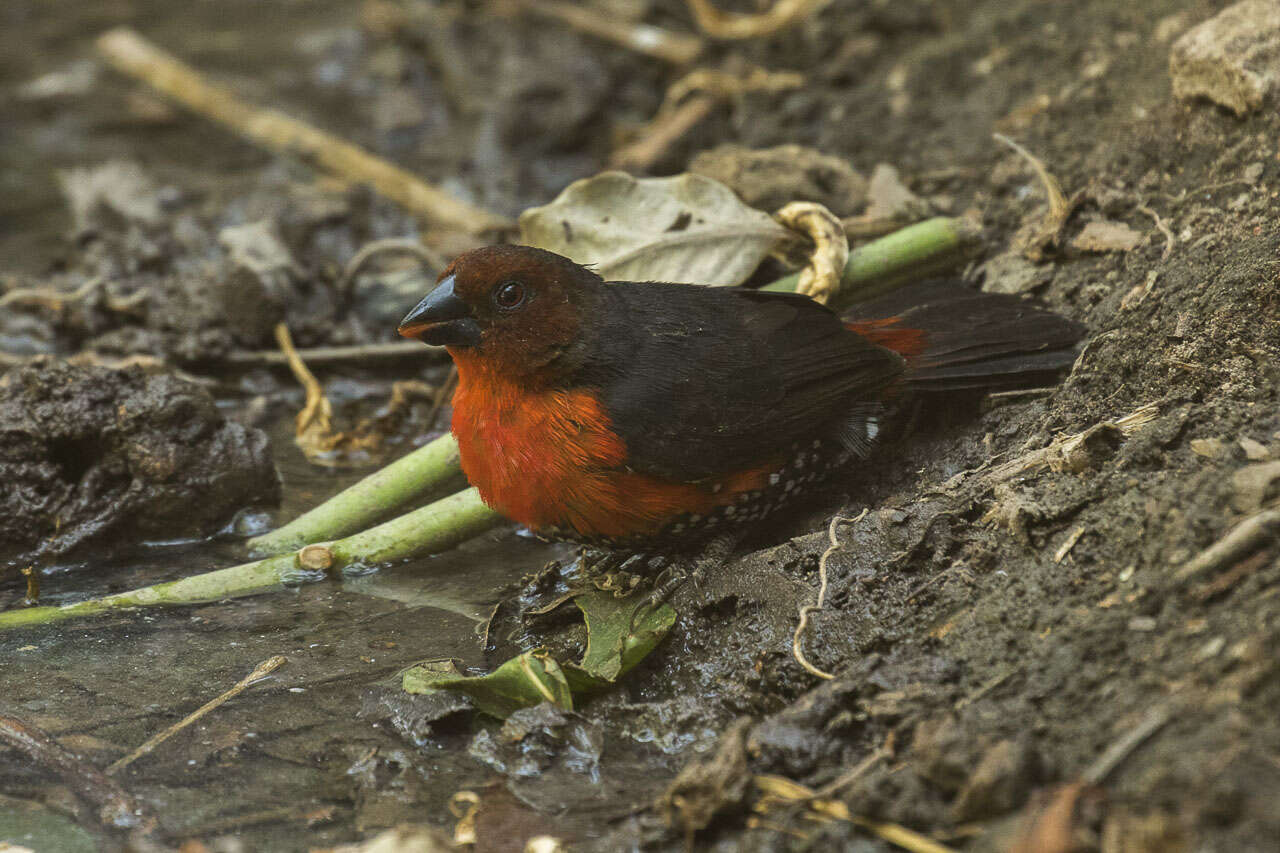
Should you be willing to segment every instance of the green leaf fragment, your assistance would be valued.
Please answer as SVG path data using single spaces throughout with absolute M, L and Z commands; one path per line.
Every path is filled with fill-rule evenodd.
M 415 695 L 445 690 L 460 692 L 471 698 L 479 710 L 503 719 L 515 711 L 548 701 L 564 710 L 573 710 L 573 695 L 604 690 L 653 651 L 673 625 L 677 614 L 668 604 L 639 612 L 646 604 L 647 594 L 639 593 L 621 599 L 608 592 L 592 591 L 576 596 L 574 602 L 584 614 L 588 635 L 588 646 L 581 663 L 561 665 L 543 649 L 531 650 L 507 661 L 491 673 L 481 676 L 464 676 L 451 660 L 423 662 L 403 672 L 402 689 Z
M 451 671 L 436 662 L 420 664 L 407 670 L 402 677 L 402 687 L 409 693 L 428 693 L 440 690 L 454 690 L 470 697 L 478 709 L 502 719 L 517 710 L 549 701 L 563 710 L 572 710 L 572 695 L 564 674 L 557 662 L 541 648 L 521 654 L 504 663 L 493 672 L 482 676 L 462 676 L 454 666 Z

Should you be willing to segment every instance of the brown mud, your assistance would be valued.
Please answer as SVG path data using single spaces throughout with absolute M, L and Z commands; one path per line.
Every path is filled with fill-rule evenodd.
M 1213 572 L 1179 583 L 1176 569 L 1276 498 L 1280 452 L 1280 117 L 1273 102 L 1247 118 L 1172 96 L 1167 67 L 1171 40 L 1225 2 L 876 2 L 837 0 L 797 26 L 763 39 L 711 45 L 702 64 L 800 71 L 801 89 L 740 94 L 721 104 L 653 164 L 655 173 L 674 173 L 716 146 L 808 145 L 867 174 L 887 162 L 935 213 L 980 215 L 988 248 L 966 275 L 986 287 L 1030 293 L 1089 327 L 1089 345 L 1062 385 L 1034 394 L 990 398 L 973 412 L 934 407 L 844 486 L 845 497 L 756 536 L 752 553 L 676 594 L 673 634 L 615 690 L 566 715 L 535 708 L 504 724 L 436 712 L 398 690 L 394 672 L 417 659 L 453 656 L 472 666 L 495 665 L 515 647 L 582 642 L 556 618 L 533 619 L 483 649 L 475 628 L 511 583 L 566 554 L 501 531 L 441 557 L 274 596 L 0 637 L 0 711 L 38 724 L 92 762 L 105 765 L 280 652 L 291 664 L 118 778 L 158 816 L 167 838 L 298 851 L 356 840 L 405 821 L 453 829 L 452 794 L 477 790 L 480 850 L 518 850 L 535 833 L 575 840 L 585 849 L 755 850 L 893 850 L 847 821 L 815 822 L 794 806 L 756 815 L 750 775 L 777 774 L 818 790 L 884 748 L 890 753 L 832 793 L 855 816 L 898 823 L 962 849 L 1006 849 L 1019 817 L 1081 777 L 1100 787 L 1074 818 L 1090 849 L 1264 851 L 1280 836 L 1280 672 L 1280 547 L 1273 541 Z M 365 240 L 414 233 L 409 216 L 357 189 L 334 189 L 300 164 L 268 155 L 85 62 L 97 32 L 126 22 L 247 96 L 328 128 L 489 209 L 509 216 L 604 168 L 616 141 L 651 117 L 679 72 L 540 18 L 506 17 L 469 3 L 256 3 L 190 4 L 143 0 L 124 4 L 10 3 L 0 15 L 0 269 L 4 288 L 47 286 L 70 292 L 97 275 L 125 285 L 78 304 L 4 312 L 0 348 L 10 353 L 145 355 L 219 377 L 213 392 L 227 412 L 270 428 L 288 517 L 341 487 L 351 476 L 307 467 L 289 441 L 287 418 L 301 399 L 287 375 L 265 369 L 229 374 L 217 365 L 229 350 L 270 348 L 270 321 L 287 318 L 300 345 L 379 342 L 422 283 L 416 268 L 371 273 L 351 303 L 336 287 L 342 265 Z M 230 563 L 234 542 L 105 552 L 92 571 L 53 565 L 44 583 L 52 604 Z M 86 820 L 58 782 L 0 752 L 0 793 L 40 804 L 0 820 L 118 843 Z M 73 217 L 54 170 L 139 162 L 148 182 L 137 204 Z M 1022 142 L 1081 203 L 1042 262 L 1031 264 L 1014 249 L 1021 229 L 1047 209 L 1040 180 L 993 132 Z M 416 364 L 387 372 L 341 368 L 321 376 L 356 412 L 377 406 L 392 378 L 442 381 L 441 366 Z M 798 608 L 814 599 L 831 514 L 858 520 L 837 526 L 826 609 L 812 617 L 802 647 L 831 683 L 806 674 L 791 654 Z M 265 221 L 291 262 L 240 276 L 223 230 Z M 1072 245 L 1089 222 L 1123 223 L 1141 236 L 1131 249 L 1098 253 Z M 1083 452 L 1053 467 L 1011 465 L 1065 434 L 1091 431 Z M 1156 712 L 1168 720 L 1104 773 L 1095 762 Z M 684 31 L 692 26 L 681 2 L 646 4 L 648 22 Z M 1105 425 L 1147 406 L 1155 418 L 1127 436 Z M 33 98 L 25 83 L 61 73 L 64 93 Z M 693 762 L 708 762 L 695 786 L 689 770 L 664 809 L 652 803 Z M 831 203 L 832 182 L 807 173 L 800 189 Z M 0 607 L 19 606 L 24 588 L 17 578 L 0 586 Z M 428 232 L 426 241 L 455 252 L 466 240 Z

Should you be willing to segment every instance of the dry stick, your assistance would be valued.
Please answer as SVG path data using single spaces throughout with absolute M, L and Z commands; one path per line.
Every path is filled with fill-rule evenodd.
M 448 265 L 443 257 L 414 238 L 384 238 L 367 243 L 354 255 L 345 268 L 338 285 L 337 291 L 345 297 L 353 293 L 356 276 L 370 259 L 381 254 L 394 253 L 408 254 L 416 258 L 426 267 L 437 272 L 441 271 Z
M 639 53 L 678 65 L 685 65 L 694 61 L 705 47 L 702 39 L 642 23 L 617 20 L 589 7 L 575 5 L 557 0 L 523 0 L 522 7 L 540 16 L 557 20 L 577 30 L 615 43 Z
M 882 745 L 853 768 L 817 790 L 815 796 L 819 798 L 830 798 L 859 779 L 871 770 L 881 761 L 892 754 Z
M 1092 786 L 1099 786 L 1141 745 L 1167 724 L 1173 717 L 1178 708 L 1174 702 L 1168 702 L 1150 710 L 1136 726 L 1114 743 L 1081 774 L 1081 781 Z
M 117 782 L 64 748 L 43 731 L 16 718 L 0 715 L 0 743 L 6 743 L 25 754 L 32 763 L 61 777 L 76 794 L 96 806 L 99 820 L 105 825 L 118 829 L 136 828 L 148 833 L 155 825 L 154 819 L 145 813 L 141 805 L 122 788 Z
M 710 114 L 718 102 L 717 96 L 707 93 L 699 93 L 669 112 L 659 116 L 652 121 L 641 138 L 614 153 L 610 160 L 610 166 L 645 171 L 652 167 L 675 143 Z
M 810 615 L 823 609 L 828 586 L 827 562 L 832 554 L 839 550 L 841 546 L 836 534 L 836 526 L 842 522 L 855 523 L 867 515 L 868 509 L 864 508 L 860 515 L 853 519 L 837 516 L 833 517 L 828 529 L 829 546 L 820 557 L 818 568 L 820 585 L 815 604 L 802 606 L 799 612 L 799 620 L 793 635 L 792 649 L 794 658 L 809 673 L 825 680 L 833 680 L 835 676 L 819 669 L 807 660 L 801 647 L 803 634 L 807 627 Z
M 829 0 L 777 0 L 768 11 L 758 14 L 732 14 L 721 11 L 708 0 L 687 0 L 687 4 L 697 23 L 702 30 L 714 38 L 730 40 L 739 40 L 769 35 L 807 16 Z
M 312 366 L 398 360 L 413 357 L 425 360 L 446 355 L 445 347 L 425 346 L 421 343 L 406 341 L 361 345 L 306 348 L 295 350 L 308 365 Z M 220 357 L 219 364 L 230 368 L 273 367 L 288 367 L 290 360 L 286 354 L 277 349 L 262 351 L 235 351 Z
M 1069 212 L 1069 204 L 1059 182 L 1048 170 L 1044 163 L 1023 146 L 1003 134 L 995 133 L 993 138 L 1010 148 L 1030 164 L 1041 182 L 1048 196 L 1050 221 L 1062 222 Z
M 738 73 L 703 68 L 690 72 L 669 87 L 655 116 L 646 126 L 637 141 L 615 152 L 610 162 L 614 167 L 647 170 L 667 152 L 670 147 L 706 117 L 720 100 L 734 98 L 753 91 L 783 91 L 804 86 L 804 76 L 794 72 L 772 72 L 759 68 L 750 68 Z
M 817 792 L 783 777 L 766 777 L 756 776 L 756 785 L 784 802 L 805 802 L 811 813 L 823 818 L 846 821 L 912 853 L 957 853 L 954 849 L 898 824 L 872 820 L 852 814 L 844 802 L 823 797 Z M 883 747 L 850 772 L 865 772 L 887 751 Z
M 113 774 L 151 752 L 163 742 L 237 696 L 251 686 L 287 662 L 287 658 L 282 655 L 276 655 L 260 663 L 251 673 L 222 694 L 199 708 L 180 721 L 163 730 L 142 744 L 132 752 L 108 766 L 104 772 L 109 775 Z
M 1055 552 L 1053 560 L 1055 564 L 1060 563 L 1069 553 L 1086 531 L 1085 526 L 1078 526 L 1072 532 Z
M 913 853 L 957 853 L 956 849 L 940 843 L 924 835 L 899 824 L 872 820 L 856 816 L 850 816 L 850 822 L 884 840 Z
M 1211 546 L 1182 565 L 1173 575 L 1173 583 L 1182 584 L 1203 573 L 1223 568 L 1245 557 L 1271 540 L 1280 537 L 1280 509 L 1271 508 L 1262 511 L 1244 520 Z
M 200 73 L 157 47 L 129 28 L 117 28 L 98 37 L 97 49 L 115 69 L 144 82 L 192 110 L 225 125 L 272 151 L 303 156 L 352 183 L 367 183 L 380 193 L 435 226 L 459 229 L 474 234 L 501 232 L 513 227 L 508 220 L 468 204 L 423 181 L 406 170 L 374 156 L 356 146 L 277 111 L 256 107 L 237 98 L 231 91 L 206 81 Z
M 41 305 L 58 311 L 68 304 L 82 301 L 91 295 L 107 281 L 104 276 L 94 276 L 74 291 L 67 293 L 48 288 L 17 288 L 0 295 L 0 307 L 6 307 L 13 304 L 30 304 Z
M 1140 203 L 1136 209 L 1152 218 L 1156 226 L 1166 241 L 1162 251 L 1161 260 L 1167 260 L 1177 242 L 1175 237 L 1169 227 L 1155 210 Z

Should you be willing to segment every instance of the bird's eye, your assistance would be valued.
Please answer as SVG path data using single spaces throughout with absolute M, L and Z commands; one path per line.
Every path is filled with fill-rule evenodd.
M 510 310 L 520 307 L 525 300 L 525 290 L 523 285 L 516 281 L 507 281 L 498 285 L 493 292 L 493 300 L 498 307 L 506 310 Z

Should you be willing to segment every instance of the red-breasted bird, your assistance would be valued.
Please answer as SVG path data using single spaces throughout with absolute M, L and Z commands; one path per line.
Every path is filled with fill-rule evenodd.
M 846 320 L 804 295 L 667 283 L 610 282 L 562 256 L 529 247 L 495 246 L 464 253 L 445 270 L 437 287 L 404 318 L 400 335 L 447 347 L 459 370 L 452 425 L 465 474 L 488 505 L 543 536 L 659 553 L 686 549 L 769 516 L 822 479 L 856 477 L 856 461 L 870 453 L 886 424 L 885 412 L 914 392 L 1009 386 L 1043 379 L 1071 363 L 1082 326 L 1014 297 L 979 293 L 950 282 L 909 287 Z

